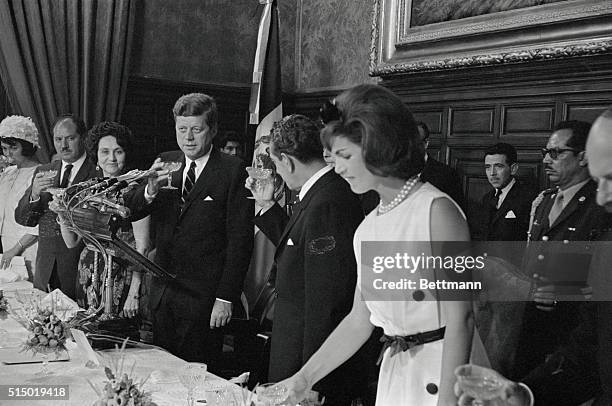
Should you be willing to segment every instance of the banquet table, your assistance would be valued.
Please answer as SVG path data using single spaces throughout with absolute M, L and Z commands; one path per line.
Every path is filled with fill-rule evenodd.
M 67 346 L 70 360 L 66 361 L 49 362 L 50 375 L 34 375 L 41 370 L 41 363 L 13 364 L 0 364 L 0 385 L 67 385 L 69 392 L 68 400 L 7 400 L 6 392 L 0 401 L 0 405 L 76 405 L 81 406 L 93 404 L 98 396 L 89 382 L 101 390 L 107 379 L 102 366 L 93 367 L 86 366 L 87 357 L 74 342 L 68 342 Z M 155 348 L 133 348 L 125 350 L 125 370 L 129 370 L 135 364 L 132 376 L 139 380 L 149 377 L 143 389 L 151 394 L 152 401 L 161 406 L 174 406 L 187 404 L 187 390 L 179 383 L 178 372 L 187 362 L 161 349 Z M 0 318 L 0 328 L 3 332 L 0 351 L 0 355 L 7 352 L 18 353 L 29 332 L 9 312 Z M 196 390 L 195 399 L 201 400 L 198 404 L 204 405 L 203 399 L 210 398 L 212 392 L 224 391 L 237 392 L 236 397 L 242 395 L 240 387 L 207 372 L 205 383 Z M 15 291 L 32 289 L 30 282 L 15 282 L 0 285 L 11 305 L 16 304 Z M 106 364 L 111 357 L 112 351 L 97 351 L 101 365 Z M 51 356 L 48 360 L 53 361 L 55 357 Z M 208 405 L 215 404 L 209 401 Z

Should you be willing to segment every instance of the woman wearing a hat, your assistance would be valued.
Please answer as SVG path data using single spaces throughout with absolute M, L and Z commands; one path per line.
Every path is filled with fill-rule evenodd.
M 13 256 L 24 256 L 27 264 L 33 275 L 37 247 L 38 227 L 25 227 L 16 223 L 14 213 L 20 199 L 30 184 L 35 170 L 40 163 L 34 154 L 39 146 L 38 139 L 38 131 L 31 118 L 20 116 L 9 116 L 0 122 L 0 142 L 3 154 L 7 159 L 9 165 L 0 176 L 0 233 L 3 251 L 2 261 L 0 263 L 0 272 L 8 267 Z

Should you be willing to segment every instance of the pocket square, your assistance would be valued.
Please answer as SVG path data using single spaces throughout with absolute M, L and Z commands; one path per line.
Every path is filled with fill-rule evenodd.
M 287 246 L 294 246 L 294 244 L 291 238 L 289 238 L 287 242 Z
M 516 218 L 516 217 L 515 213 L 511 210 L 509 210 L 506 214 L 505 218 Z
M 211 196 L 208 196 L 202 200 L 206 201 L 213 201 L 212 197 Z

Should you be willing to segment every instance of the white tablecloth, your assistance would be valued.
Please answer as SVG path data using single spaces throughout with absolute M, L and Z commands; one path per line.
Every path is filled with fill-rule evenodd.
M 85 366 L 85 359 L 72 341 L 68 346 L 70 361 L 64 362 L 50 362 L 49 367 L 53 374 L 45 376 L 38 376 L 34 374 L 42 368 L 40 363 L 12 365 L 0 364 L 0 384 L 5 385 L 17 384 L 22 385 L 69 385 L 69 400 L 65 401 L 0 400 L 0 405 L 53 405 L 66 405 L 83 406 L 93 404 L 97 396 L 89 384 L 88 379 L 100 388 L 106 379 L 102 367 L 92 369 Z M 143 388 L 152 394 L 152 400 L 160 406 L 173 406 L 186 404 L 187 391 L 179 382 L 177 372 L 186 362 L 160 349 L 127 349 L 125 363 L 128 372 L 135 361 L 134 376 L 138 380 L 151 376 Z M 0 330 L 6 330 L 4 342 L 17 353 L 20 349 L 20 345 L 27 336 L 27 330 L 9 315 L 0 321 Z M 196 399 L 204 399 L 207 395 L 206 389 L 226 387 L 233 391 L 240 391 L 239 387 L 211 374 L 207 374 L 205 385 L 196 392 Z M 15 283 L 0 285 L 10 303 L 16 306 L 14 290 L 33 288 L 29 282 L 15 282 Z M 105 352 L 101 352 L 104 359 Z

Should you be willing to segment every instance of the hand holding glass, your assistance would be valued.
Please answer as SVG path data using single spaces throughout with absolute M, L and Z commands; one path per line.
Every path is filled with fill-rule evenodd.
M 181 168 L 182 164 L 181 162 L 177 161 L 165 161 L 167 162 L 162 162 L 162 169 L 168 171 L 167 176 L 167 185 L 162 187 L 162 189 L 177 189 L 177 188 L 171 185 L 171 175 L 172 173 L 177 171 Z
M 251 191 L 255 193 L 260 192 L 264 192 L 264 188 L 267 186 L 273 186 L 274 181 L 273 174 L 273 170 L 271 169 L 251 167 L 247 167 L 246 169 L 249 175 L 249 177 L 255 180 L 254 187 L 256 189 Z M 272 193 L 273 195 L 273 188 Z
M 483 406 L 489 404 L 485 402 L 500 398 L 504 395 L 505 387 L 504 383 L 505 379 L 495 371 L 485 368 L 472 365 L 467 365 L 456 368 L 455 373 L 459 387 L 465 394 L 474 399 L 472 402 L 472 406 Z

